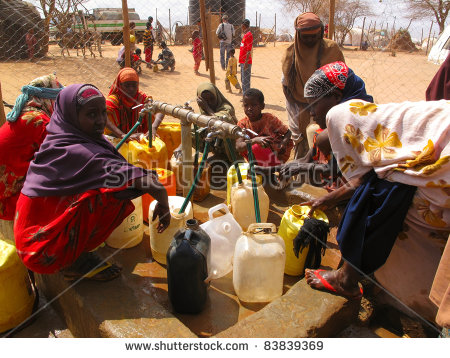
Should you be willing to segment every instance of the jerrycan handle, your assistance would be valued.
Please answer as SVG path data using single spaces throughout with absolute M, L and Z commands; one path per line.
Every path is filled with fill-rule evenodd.
M 257 230 L 258 229 L 271 229 L 271 232 L 274 233 L 276 232 L 276 225 L 272 223 L 252 223 L 254 224 L 250 224 L 247 230 L 247 232 L 251 233 L 255 233 Z
M 214 213 L 220 210 L 224 210 L 226 215 L 230 213 L 229 209 L 227 205 L 223 203 L 222 203 L 213 207 L 208 210 L 209 220 L 213 220 L 214 218 Z

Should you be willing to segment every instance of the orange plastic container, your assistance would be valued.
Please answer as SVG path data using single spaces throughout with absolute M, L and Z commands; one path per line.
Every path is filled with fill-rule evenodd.
M 193 200 L 198 202 L 202 201 L 207 197 L 210 192 L 211 167 L 208 162 L 206 162 L 201 176 L 193 195 Z M 196 174 L 198 169 L 194 167 L 194 177 Z
M 159 181 L 163 184 L 166 189 L 169 196 L 176 196 L 176 179 L 175 174 L 171 171 L 166 169 L 160 168 L 155 168 L 156 171 L 158 175 Z M 149 194 L 144 194 L 142 197 L 143 214 L 143 218 L 146 223 L 149 223 L 149 218 L 148 216 L 150 203 L 155 199 Z

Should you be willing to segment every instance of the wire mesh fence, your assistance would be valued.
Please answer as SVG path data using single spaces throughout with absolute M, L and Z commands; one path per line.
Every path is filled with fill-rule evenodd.
M 122 64 L 124 47 L 123 28 L 129 26 L 133 55 L 141 57 L 131 57 L 140 77 L 140 89 L 157 100 L 173 104 L 181 104 L 190 101 L 196 111 L 197 86 L 212 79 L 235 108 L 238 119 L 245 117 L 241 101 L 242 95 L 238 88 L 229 87 L 221 51 L 221 40 L 218 35 L 223 31 L 223 14 L 228 16 L 227 22 L 233 26 L 232 35 L 227 37 L 229 47 L 235 49 L 235 57 L 239 59 L 243 20 L 248 18 L 253 40 L 250 86 L 262 90 L 265 98 L 265 109 L 287 123 L 286 101 L 281 82 L 283 76 L 282 62 L 285 52 L 293 43 L 295 32 L 294 22 L 298 14 L 304 11 L 316 11 L 326 25 L 329 21 L 329 1 L 247 0 L 226 1 L 205 0 L 208 22 L 206 29 L 200 21 L 200 2 L 195 0 L 169 1 L 157 5 L 143 0 L 128 1 L 129 24 L 124 24 L 121 0 L 36 0 L 28 3 L 18 0 L 0 0 L 0 71 L 1 92 L 7 113 L 14 103 L 22 87 L 37 77 L 56 72 L 59 82 L 65 85 L 76 83 L 93 83 L 106 95 Z M 426 89 L 450 47 L 449 33 L 445 29 L 446 21 L 441 24 L 431 16 L 413 17 L 407 11 L 410 1 L 383 0 L 378 2 L 358 0 L 337 0 L 334 29 L 330 26 L 329 30 L 339 45 L 347 63 L 365 82 L 367 91 L 377 103 L 424 100 Z M 212 55 L 204 53 L 196 74 L 192 34 L 196 31 L 202 40 L 209 37 L 213 46 L 213 63 L 204 61 Z M 171 51 L 175 60 L 166 66 L 164 51 L 165 44 Z M 449 8 L 448 2 L 440 1 Z M 215 70 L 213 78 L 211 64 Z
M 0 61 L 3 101 L 12 105 L 22 86 L 37 76 L 55 72 L 62 83 L 91 82 L 106 93 L 119 69 L 118 54 L 123 45 L 122 31 L 123 27 L 122 2 L 118 0 L 107 1 L 95 0 L 36 0 L 29 3 L 18 0 L 0 0 Z M 340 44 L 347 63 L 366 83 L 368 92 L 380 103 L 424 99 L 424 90 L 439 66 L 427 60 L 440 30 L 433 17 L 409 18 L 407 14 L 401 14 L 409 1 L 366 2 L 349 0 L 336 2 L 335 38 Z M 214 48 L 213 52 L 216 83 L 220 90 L 225 90 L 225 72 L 221 68 L 219 42 L 216 32 L 221 23 L 222 15 L 227 14 L 235 32 L 232 42 L 238 58 L 242 20 L 248 17 L 254 40 L 251 86 L 263 90 L 266 100 L 266 109 L 275 112 L 283 121 L 286 115 L 280 80 L 282 76 L 281 63 L 284 52 L 293 41 L 295 17 L 303 10 L 317 10 L 303 5 L 314 1 L 231 1 L 207 0 L 205 4 L 210 16 L 210 30 Z M 155 43 L 151 60 L 156 61 L 162 50 L 159 45 L 165 41 L 174 54 L 176 65 L 173 72 L 153 72 L 153 66 L 141 65 L 141 89 L 155 98 L 171 103 L 183 103 L 196 97 L 196 88 L 199 83 L 211 79 L 203 60 L 200 66 L 200 76 L 195 76 L 193 71 L 192 32 L 200 26 L 199 2 L 194 0 L 170 1 L 157 7 L 149 2 L 128 0 L 130 23 L 134 23 L 135 47 L 142 51 L 141 58 L 145 60 L 144 34 L 149 17 L 153 18 L 152 24 Z M 235 105 L 238 116 L 244 116 L 236 89 L 228 98 Z M 320 2 L 326 6 L 318 10 L 324 23 L 328 22 L 328 2 Z M 350 7 L 356 2 L 358 7 Z

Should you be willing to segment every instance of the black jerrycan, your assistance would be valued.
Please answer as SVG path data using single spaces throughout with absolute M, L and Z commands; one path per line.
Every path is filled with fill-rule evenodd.
M 206 302 L 208 284 L 204 282 L 208 275 L 208 267 L 210 263 L 210 252 L 211 240 L 207 233 L 199 227 L 197 220 L 191 219 L 186 222 L 185 228 L 180 230 L 175 234 L 167 253 L 167 269 L 168 291 L 170 301 L 175 311 L 181 313 L 198 313 L 202 311 Z

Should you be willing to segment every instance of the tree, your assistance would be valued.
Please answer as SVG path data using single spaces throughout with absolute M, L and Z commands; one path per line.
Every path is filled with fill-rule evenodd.
M 335 16 L 334 20 L 335 24 L 335 38 L 339 45 L 343 45 L 346 36 L 352 29 L 357 18 L 372 15 L 372 12 L 368 0 L 335 0 Z M 294 12 L 292 11 L 304 12 L 308 11 L 316 13 L 321 19 L 325 23 L 329 22 L 329 0 L 284 0 L 284 5 L 287 11 Z
M 88 0 L 35 0 L 34 2 L 40 5 L 36 5 L 42 12 L 44 16 L 44 22 L 45 32 L 49 34 L 50 23 L 53 23 L 57 27 L 59 32 L 64 33 L 71 24 L 72 22 L 72 14 L 78 12 L 78 7 L 82 4 Z
M 445 27 L 445 23 L 450 10 L 450 0 L 408 0 L 410 13 L 413 18 L 422 18 L 425 16 L 435 17 L 440 29 L 440 33 L 444 32 Z
M 329 5 L 329 1 L 317 0 L 283 0 L 284 5 L 287 11 L 292 12 L 312 12 L 317 14 L 322 13 L 327 9 Z

